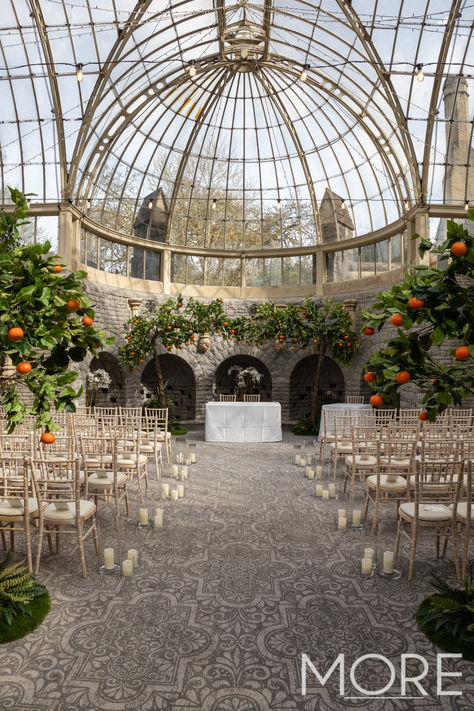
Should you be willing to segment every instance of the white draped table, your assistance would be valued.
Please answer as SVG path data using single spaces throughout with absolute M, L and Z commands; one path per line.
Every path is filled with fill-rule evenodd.
M 279 403 L 273 402 L 245 403 L 241 402 L 210 402 L 206 404 L 205 423 L 205 440 L 212 442 L 274 442 L 282 440 L 281 419 L 281 408 Z
M 344 411 L 348 414 L 355 413 L 358 411 L 372 411 L 373 407 L 369 404 L 343 403 L 330 403 L 332 404 L 323 405 L 322 408 L 320 424 L 319 437 L 324 436 L 325 418 L 325 412 L 326 414 L 326 420 L 332 430 L 334 427 L 334 413 L 337 412 Z

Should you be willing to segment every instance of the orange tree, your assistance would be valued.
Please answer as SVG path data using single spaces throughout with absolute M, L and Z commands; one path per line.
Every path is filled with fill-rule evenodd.
M 205 332 L 221 332 L 220 326 L 224 327 L 225 317 L 222 306 L 222 300 L 215 299 L 209 303 L 204 303 L 191 298 L 185 306 L 181 294 L 175 299 L 169 299 L 159 307 L 129 319 L 127 325 L 126 344 L 119 349 L 121 360 L 133 370 L 136 365 L 144 361 L 147 356 L 152 355 L 157 379 L 158 394 L 161 407 L 166 407 L 166 395 L 158 352 L 156 346 L 159 341 L 168 351 L 173 348 L 180 349 L 194 344 L 196 335 Z
M 472 363 L 474 351 L 474 240 L 462 226 L 453 221 L 447 221 L 447 240 L 438 248 L 422 237 L 418 253 L 439 255 L 439 263 L 446 262 L 440 267 L 418 265 L 406 274 L 404 280 L 390 290 L 381 292 L 373 308 L 377 313 L 366 311 L 362 313 L 363 327 L 380 330 L 387 321 L 398 327 L 397 336 L 387 341 L 385 346 L 369 358 L 366 379 L 386 403 L 402 384 L 409 381 L 415 383 L 424 394 L 423 403 L 426 413 L 422 417 L 434 421 L 437 415 L 451 405 L 460 405 L 466 396 L 474 393 L 474 369 Z M 442 359 L 436 349 L 449 340 L 453 344 Z M 469 219 L 474 220 L 474 209 L 467 212 Z
M 10 433 L 23 420 L 26 413 L 36 414 L 36 428 L 44 427 L 48 432 L 58 431 L 59 427 L 53 420 L 51 404 L 58 410 L 75 411 L 74 400 L 82 393 L 82 386 L 76 391 L 72 385 L 78 375 L 74 370 L 69 370 L 69 366 L 84 359 L 88 352 L 96 354 L 97 349 L 114 340 L 92 327 L 94 312 L 83 290 L 83 280 L 87 275 L 84 271 L 62 275 L 63 268 L 57 256 L 46 256 L 50 250 L 50 243 L 19 246 L 19 227 L 27 223 L 27 203 L 25 194 L 9 188 L 14 207 L 12 211 L 0 213 L 0 343 L 4 364 L 6 357 L 10 358 L 16 370 L 15 374 L 2 373 L 0 400 L 8 421 Z M 18 386 L 20 381 L 33 395 L 33 405 L 28 406 Z
M 306 425 L 307 433 L 316 433 L 321 370 L 324 359 L 330 349 L 333 357 L 344 365 L 349 363 L 357 348 L 357 335 L 352 328 L 352 318 L 343 305 L 336 303 L 329 299 L 323 304 L 316 303 L 309 297 L 302 304 L 291 303 L 282 308 L 269 301 L 256 306 L 255 314 L 245 322 L 238 318 L 227 327 L 227 333 L 231 328 L 235 333 L 235 338 L 239 341 L 244 339 L 250 344 L 261 346 L 270 341 L 284 343 L 292 350 L 305 349 L 309 346 L 318 346 L 318 357 L 314 376 L 310 420 Z

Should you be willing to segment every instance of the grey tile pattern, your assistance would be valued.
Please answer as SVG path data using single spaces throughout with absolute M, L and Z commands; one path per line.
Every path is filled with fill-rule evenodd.
M 327 670 L 339 653 L 345 653 L 348 667 L 361 654 L 378 653 L 390 658 L 397 667 L 401 653 L 422 654 L 434 666 L 437 650 L 418 630 L 412 614 L 429 588 L 427 581 L 431 568 L 453 580 L 452 561 L 434 561 L 434 546 L 422 544 L 414 582 L 406 583 L 407 555 L 399 561 L 404 576 L 398 581 L 362 577 L 359 570 L 364 545 L 372 545 L 379 557 L 384 549 L 393 549 L 394 511 L 373 538 L 365 531 L 336 531 L 336 508 L 352 506 L 347 497 L 325 502 L 313 497 L 314 483 L 304 478 L 302 469 L 293 466 L 295 437 L 286 433 L 284 442 L 272 444 L 214 444 L 202 442 L 202 432 L 196 431 L 198 462 L 191 469 L 184 500 L 165 503 L 165 529 L 137 531 L 139 501 L 134 488 L 131 520 L 123 520 L 120 532 L 114 532 L 109 510 L 102 505 L 99 512 L 101 545 L 114 545 L 118 559 L 124 559 L 128 548 L 137 548 L 141 564 L 133 579 L 100 576 L 91 541 L 86 547 L 89 578 L 81 579 L 78 556 L 65 541 L 59 555 L 43 554 L 40 578 L 51 590 L 53 608 L 41 627 L 25 639 L 0 647 L 0 711 L 180 711 L 324 711 L 350 708 L 383 711 L 420 709 L 471 709 L 474 704 L 474 665 L 462 661 L 450 666 L 463 673 L 461 697 L 437 697 L 433 666 L 424 683 L 431 696 L 424 699 L 341 699 L 335 674 L 323 688 L 308 676 L 308 695 L 301 696 L 301 654 L 306 653 L 321 671 Z M 359 667 L 357 678 L 362 687 L 379 688 L 387 677 L 387 668 L 373 660 Z M 159 502 L 159 484 L 152 480 L 152 493 L 147 503 L 150 513 Z M 390 695 L 401 694 L 398 678 Z M 361 508 L 361 494 L 356 495 L 357 506 Z

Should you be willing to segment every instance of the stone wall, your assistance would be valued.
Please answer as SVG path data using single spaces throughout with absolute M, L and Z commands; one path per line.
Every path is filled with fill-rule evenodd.
M 261 363 L 262 372 L 268 370 L 271 382 L 271 399 L 281 403 L 283 423 L 290 423 L 299 417 L 305 408 L 306 374 L 300 383 L 294 370 L 306 357 L 317 354 L 316 347 L 280 353 L 275 352 L 273 343 L 260 348 L 225 341 L 218 336 L 213 336 L 208 353 L 200 354 L 194 346 L 181 350 L 174 358 L 183 360 L 183 367 L 168 370 L 167 375 L 173 395 L 179 391 L 180 414 L 183 419 L 195 419 L 201 423 L 204 419 L 206 402 L 217 398 L 219 388 L 223 387 L 221 377 L 219 386 L 216 380 L 216 372 L 225 360 L 239 355 L 251 356 Z M 131 313 L 127 302 L 128 298 L 141 298 L 147 306 L 166 300 L 166 296 L 151 299 L 150 294 L 133 291 L 127 291 L 87 282 L 87 290 L 96 311 L 95 325 L 105 330 L 116 338 L 115 343 L 107 349 L 112 355 L 117 356 L 119 346 L 124 344 L 125 324 Z M 334 370 L 334 361 L 327 359 L 327 370 L 322 372 L 322 384 L 327 389 L 332 389 L 329 384 L 336 383 L 336 392 L 346 395 L 370 394 L 363 379 L 364 367 L 369 356 L 377 351 L 390 336 L 397 331 L 391 325 L 369 337 L 361 336 L 361 346 L 349 366 L 337 365 L 338 370 Z M 121 366 L 119 403 L 134 406 L 143 402 L 145 389 L 142 377 L 149 361 L 131 370 L 126 366 Z M 371 292 L 344 294 L 344 299 L 353 298 L 357 303 L 354 315 L 354 329 L 359 331 L 359 316 L 362 308 L 370 309 L 375 300 L 377 290 Z M 248 315 L 256 300 L 226 300 L 224 308 L 231 317 Z M 407 384 L 400 389 L 400 406 L 405 407 L 418 407 L 422 401 L 417 387 Z M 83 381 L 89 367 L 90 360 L 77 365 Z M 447 346 L 441 350 L 441 358 L 447 363 L 452 362 Z M 194 377 L 183 381 L 184 364 L 188 365 Z M 295 299 L 280 299 L 278 303 L 287 303 Z M 162 348 L 158 351 L 166 355 L 166 351 Z

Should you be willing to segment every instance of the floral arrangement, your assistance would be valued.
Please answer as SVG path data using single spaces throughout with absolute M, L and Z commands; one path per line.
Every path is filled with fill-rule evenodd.
M 108 388 L 111 383 L 111 378 L 109 374 L 103 369 L 99 369 L 94 371 L 87 374 L 87 385 L 88 389 L 94 391 L 103 388 Z
M 255 367 L 251 366 L 244 368 L 237 365 L 232 365 L 228 371 L 228 375 L 234 375 L 235 383 L 240 395 L 243 395 L 246 391 L 248 386 L 258 384 L 263 378 L 263 374 L 258 371 Z

